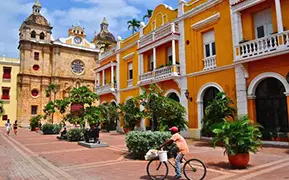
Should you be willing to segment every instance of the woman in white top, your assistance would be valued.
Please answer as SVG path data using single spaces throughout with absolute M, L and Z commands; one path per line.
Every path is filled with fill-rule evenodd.
M 7 136 L 9 136 L 11 128 L 10 118 L 9 120 L 8 118 L 6 125 L 5 123 Z

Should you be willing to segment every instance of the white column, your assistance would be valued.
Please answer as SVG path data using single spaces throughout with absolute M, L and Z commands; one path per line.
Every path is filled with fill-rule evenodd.
M 97 72 L 95 70 L 94 75 L 94 87 L 97 87 L 97 82 L 98 84 L 97 77 Z
M 178 17 L 182 16 L 184 13 L 184 7 L 185 1 L 183 0 L 178 0 Z
M 114 81 L 114 67 L 115 66 L 111 65 L 111 87 L 113 91 L 115 87 L 113 86 L 115 86 Z
M 106 85 L 105 84 L 105 72 L 106 71 L 102 70 L 102 86 Z
M 233 12 L 231 8 L 230 10 L 231 16 L 232 27 L 231 25 L 232 31 L 232 35 L 233 45 L 234 61 L 236 58 L 236 50 L 235 46 L 237 46 L 241 40 L 243 40 L 242 22 L 241 13 L 239 12 Z
M 275 0 L 275 4 L 276 12 L 277 21 L 278 33 L 284 32 L 282 31 L 284 30 L 283 27 L 282 14 L 281 9 L 280 0 Z
M 156 67 L 156 48 L 153 48 L 153 64 L 154 66 L 153 68 L 155 71 Z
M 97 76 L 97 86 L 100 86 L 100 73 L 98 71 Z
M 176 53 L 175 44 L 175 40 L 172 40 L 172 64 L 175 65 L 176 63 Z
M 114 83 L 114 66 L 112 64 L 111 69 L 111 83 Z
M 246 72 L 245 68 L 243 65 L 239 65 L 235 67 L 236 86 L 237 103 L 238 115 L 238 116 L 247 115 L 248 113 L 247 96 L 246 79 L 248 76 Z

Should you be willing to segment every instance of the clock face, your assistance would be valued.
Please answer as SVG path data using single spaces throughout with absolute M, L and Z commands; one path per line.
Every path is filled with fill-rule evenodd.
M 82 41 L 83 40 L 79 37 L 75 37 L 74 40 L 74 41 L 76 44 L 80 44 Z

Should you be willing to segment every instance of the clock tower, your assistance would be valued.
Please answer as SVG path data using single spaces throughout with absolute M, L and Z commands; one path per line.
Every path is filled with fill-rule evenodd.
M 45 91 L 49 84 L 55 84 L 57 88 L 56 99 L 62 99 L 67 96 L 72 88 L 82 86 L 86 86 L 93 90 L 94 84 L 94 69 L 97 65 L 98 54 L 100 50 L 95 45 L 86 39 L 86 34 L 83 27 L 77 26 L 72 26 L 68 31 L 68 37 L 54 39 L 52 36 L 52 27 L 45 17 L 41 15 L 41 11 L 42 7 L 39 0 L 36 1 L 32 8 L 32 13 L 22 24 L 19 30 L 19 44 L 18 48 L 20 53 L 20 72 L 18 75 L 17 108 L 17 119 L 22 126 L 25 127 L 29 126 L 29 120 L 33 117 L 39 115 L 43 115 L 43 109 L 50 100 L 46 95 Z M 58 113 L 54 113 L 54 122 L 57 123 L 63 119 L 62 115 Z M 49 118 L 42 122 L 44 123 L 49 122 Z

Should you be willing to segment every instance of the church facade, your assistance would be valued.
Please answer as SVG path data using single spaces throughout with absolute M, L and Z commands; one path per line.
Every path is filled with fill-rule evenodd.
M 94 83 L 93 70 L 97 65 L 98 56 L 102 46 L 115 43 L 114 37 L 112 36 L 107 39 L 102 35 L 107 33 L 108 24 L 105 18 L 101 25 L 102 31 L 94 36 L 92 43 L 87 39 L 84 28 L 77 26 L 72 26 L 68 31 L 68 37 L 64 38 L 54 39 L 52 35 L 52 27 L 44 16 L 41 15 L 41 9 L 42 7 L 38 0 L 33 6 L 33 12 L 22 24 L 19 30 L 20 39 L 18 48 L 20 52 L 20 71 L 18 75 L 18 88 L 17 97 L 18 101 L 17 110 L 17 118 L 22 126 L 28 126 L 30 118 L 39 114 L 43 114 L 43 108 L 50 100 L 46 95 L 45 89 L 51 84 L 55 84 L 57 88 L 56 99 L 61 99 L 69 95 L 70 90 L 75 87 L 87 86 L 93 91 Z M 56 113 L 54 117 L 54 122 L 58 122 L 62 119 L 61 115 Z

